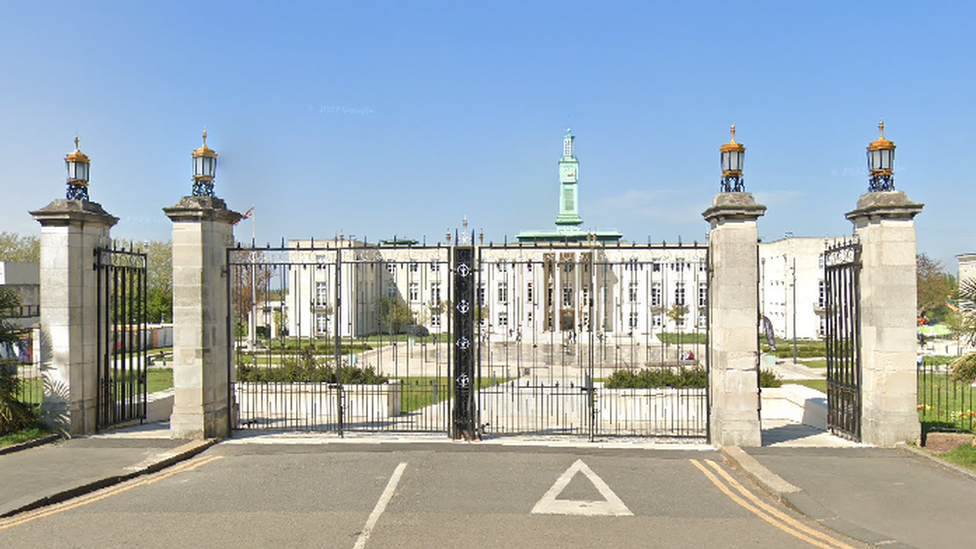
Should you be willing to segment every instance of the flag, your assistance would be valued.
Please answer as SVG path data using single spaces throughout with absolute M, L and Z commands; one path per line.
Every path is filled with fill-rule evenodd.
M 253 205 L 252 207 L 243 214 L 241 216 L 237 222 L 236 221 L 235 225 L 241 221 L 245 219 L 249 219 L 253 217 L 254 207 Z

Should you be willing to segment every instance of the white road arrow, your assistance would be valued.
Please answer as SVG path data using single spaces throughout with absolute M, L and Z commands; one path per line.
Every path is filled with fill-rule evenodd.
M 634 515 L 601 478 L 597 475 L 581 460 L 577 460 L 574 464 L 561 475 L 547 492 L 536 504 L 530 513 L 535 514 L 577 515 L 584 516 L 632 516 Z M 604 501 L 565 500 L 556 500 L 575 475 L 579 472 L 583 473 L 592 483 L 604 498 Z

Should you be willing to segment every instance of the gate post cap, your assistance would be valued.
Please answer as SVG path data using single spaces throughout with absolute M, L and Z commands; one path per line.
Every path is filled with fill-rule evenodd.
M 864 218 L 910 219 L 922 211 L 924 204 L 911 201 L 903 191 L 881 191 L 866 193 L 860 196 L 856 208 L 846 214 L 847 219 L 854 221 Z
M 54 225 L 67 225 L 72 221 L 101 224 L 112 228 L 120 219 L 107 213 L 99 203 L 83 200 L 56 199 L 43 208 L 28 213 L 43 226 Z
M 702 213 L 705 220 L 714 223 L 730 219 L 748 219 L 755 220 L 759 217 L 763 216 L 767 206 L 757 203 L 751 193 L 743 192 L 723 192 L 715 195 L 712 205 Z
M 164 213 L 173 221 L 214 221 L 235 224 L 242 218 L 242 214 L 229 209 L 223 199 L 211 196 L 183 196 L 178 203 L 171 207 L 163 209 Z

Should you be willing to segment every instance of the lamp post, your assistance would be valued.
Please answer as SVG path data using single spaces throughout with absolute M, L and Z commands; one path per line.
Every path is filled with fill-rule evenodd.
M 65 156 L 65 162 L 67 173 L 67 185 L 66 198 L 69 200 L 80 200 L 89 201 L 88 189 L 88 185 L 90 173 L 90 159 L 78 149 L 79 139 L 76 135 L 74 140 L 76 149 Z
M 744 145 L 740 144 L 735 141 L 735 126 L 733 123 L 730 130 L 731 134 L 731 138 L 730 142 L 720 147 L 722 172 L 721 187 L 721 192 L 745 192 L 744 179 L 742 175 L 745 149 Z
M 868 165 L 870 173 L 869 192 L 894 191 L 893 165 L 896 145 L 884 137 L 884 123 L 881 119 L 879 126 L 880 135 L 878 139 L 868 145 L 867 150 Z
M 193 171 L 193 185 L 192 196 L 206 196 L 213 197 L 214 193 L 213 189 L 216 169 L 217 157 L 217 153 L 206 145 L 207 134 L 206 128 L 203 132 L 203 145 L 192 152 Z

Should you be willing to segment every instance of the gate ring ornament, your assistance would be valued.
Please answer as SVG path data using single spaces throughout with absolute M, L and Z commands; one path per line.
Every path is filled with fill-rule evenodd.
M 461 337 L 456 343 L 459 349 L 463 350 L 467 350 L 470 346 L 470 341 L 465 337 Z
M 464 389 L 468 388 L 470 380 L 467 374 L 461 374 L 457 379 L 457 384 L 459 388 Z
M 462 314 L 466 314 L 469 312 L 470 308 L 468 303 L 467 300 L 461 300 L 457 306 L 458 311 Z
M 458 268 L 457 270 L 458 274 L 462 277 L 467 277 L 470 273 L 470 269 L 468 265 L 466 264 L 461 264 Z

